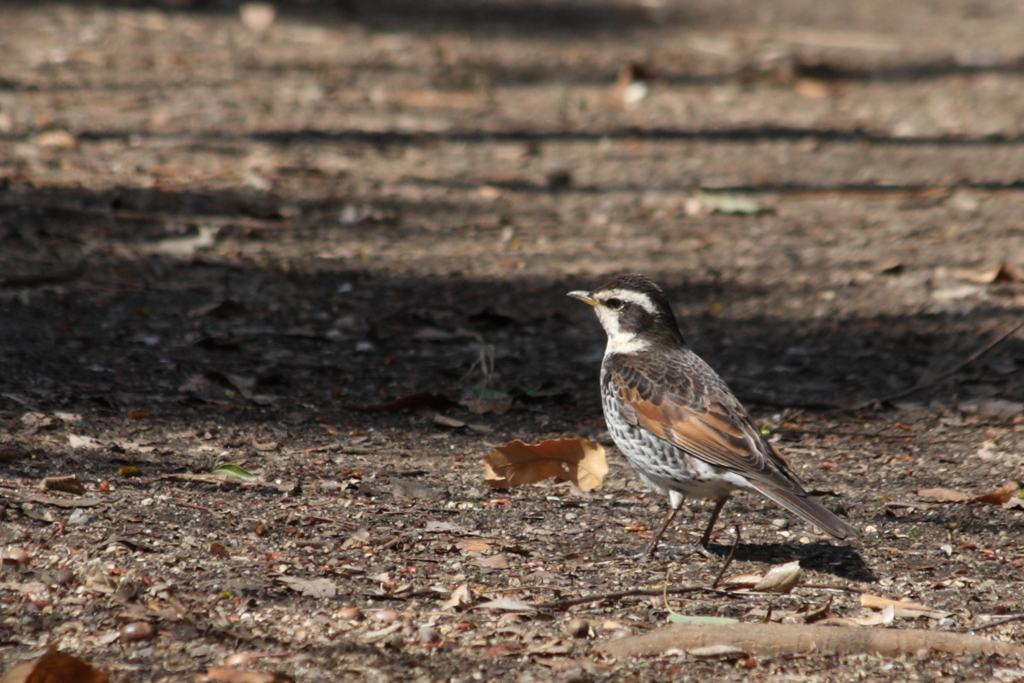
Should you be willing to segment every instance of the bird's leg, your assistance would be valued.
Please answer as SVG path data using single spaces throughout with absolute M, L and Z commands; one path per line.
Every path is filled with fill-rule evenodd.
M 729 500 L 729 496 L 724 496 L 715 500 L 715 507 L 711 512 L 711 517 L 708 521 L 708 526 L 705 530 L 705 535 L 700 539 L 700 543 L 694 543 L 674 549 L 676 557 L 684 557 L 695 554 L 702 555 L 711 560 L 719 558 L 707 548 L 711 540 L 711 533 L 714 528 L 725 502 Z M 679 508 L 675 506 L 654 533 L 654 537 L 638 557 L 643 557 L 653 550 L 658 540 L 668 527 Z M 683 499 L 681 495 L 678 499 L 679 505 L 683 505 Z M 674 504 L 677 500 L 674 495 L 671 499 Z
M 678 512 L 682 499 L 680 496 L 680 504 L 672 506 L 654 534 L 651 539 L 645 547 L 637 556 L 639 558 L 645 557 L 651 554 L 658 542 L 660 538 L 664 533 Z
M 713 528 L 725 503 L 727 502 L 729 496 L 725 495 L 716 499 L 716 502 L 711 514 L 708 524 L 701 540 L 700 544 L 706 551 L 709 544 Z

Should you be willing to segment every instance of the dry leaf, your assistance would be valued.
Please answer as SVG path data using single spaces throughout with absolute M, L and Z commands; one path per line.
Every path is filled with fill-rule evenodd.
M 32 138 L 31 142 L 41 147 L 48 147 L 64 149 L 74 149 L 77 145 L 77 140 L 72 134 L 64 130 L 51 130 L 40 133 Z
M 959 279 L 978 284 L 988 284 L 1019 281 L 1024 280 L 1024 270 L 1012 264 L 1004 262 L 999 266 L 978 271 L 967 269 L 959 269 L 954 271 L 954 275 Z
M 461 539 L 454 545 L 460 550 L 468 552 L 474 552 L 481 553 L 490 551 L 491 547 L 491 541 L 479 538 L 469 538 L 465 539 Z
M 505 611 L 512 612 L 535 612 L 537 608 L 523 601 L 507 597 L 497 599 L 478 605 L 477 609 L 484 609 Z
M 926 617 L 940 620 L 951 613 L 933 609 L 923 605 L 905 602 L 868 594 L 860 594 L 860 604 L 865 607 L 877 610 L 884 610 L 891 607 L 894 611 L 894 617 L 907 618 L 913 618 Z
M 753 586 L 753 590 L 783 594 L 788 593 L 799 581 L 801 573 L 799 561 L 795 560 L 781 565 L 773 566 L 757 584 Z
M 994 282 L 1009 282 L 1024 281 L 1024 270 L 1012 264 L 1007 263 L 1003 263 L 1000 267 L 994 279 Z
M 718 585 L 727 590 L 749 589 L 754 587 L 764 578 L 762 575 L 749 573 L 750 574 L 741 574 L 723 578 Z
M 830 93 L 828 84 L 820 80 L 808 78 L 800 78 L 794 85 L 794 90 L 799 94 L 809 99 L 819 99 L 827 97 Z
M 68 443 L 70 448 L 98 449 L 103 448 L 103 444 L 99 440 L 92 437 L 82 435 L 68 434 Z
M 879 612 L 863 617 L 852 619 L 855 623 L 861 626 L 891 625 L 895 620 L 895 609 L 893 605 L 888 605 Z
M 861 606 L 873 609 L 880 610 L 886 607 L 891 606 L 898 607 L 903 609 L 929 611 L 928 607 L 914 603 L 910 603 L 865 593 L 860 595 L 859 600 Z
M 953 275 L 958 279 L 976 284 L 989 284 L 994 282 L 1000 270 L 999 268 L 988 268 L 983 270 L 959 269 L 953 271 Z
M 456 610 L 468 606 L 472 604 L 473 598 L 467 584 L 462 584 L 451 592 L 450 596 L 441 606 L 441 611 Z
M 994 505 L 1003 505 L 1013 499 L 1018 489 L 1017 483 L 1012 481 L 979 496 L 973 497 L 968 494 L 954 490 L 941 488 L 929 489 L 920 489 L 914 492 L 922 498 L 928 498 L 942 502 L 973 502 Z
M 336 594 L 337 588 L 333 582 L 327 579 L 303 579 L 298 577 L 286 576 L 280 576 L 277 581 L 286 585 L 290 588 L 306 596 L 317 598 L 333 598 Z
M 484 457 L 485 479 L 492 488 L 513 488 L 534 483 L 553 477 L 558 481 L 571 481 L 584 490 L 590 490 L 600 485 L 608 469 L 603 447 L 580 437 L 543 441 L 538 444 L 526 444 L 520 441 L 513 441 L 495 448 Z
M 971 496 L 962 492 L 950 489 L 942 488 L 934 488 L 930 489 L 919 489 L 914 492 L 920 497 L 931 499 L 941 502 L 965 502 L 971 500 Z
M 506 569 L 510 567 L 505 554 L 498 554 L 492 556 L 470 562 L 471 565 L 483 568 L 502 569 Z
M 109 679 L 102 673 L 80 658 L 58 652 L 55 648 L 51 648 L 36 661 L 23 663 L 6 672 L 0 679 L 0 683 L 108 683 Z
M 1015 497 L 1018 490 L 1018 486 L 1016 482 L 1012 481 L 1001 486 L 973 499 L 972 502 L 976 502 L 993 505 L 1004 505 Z

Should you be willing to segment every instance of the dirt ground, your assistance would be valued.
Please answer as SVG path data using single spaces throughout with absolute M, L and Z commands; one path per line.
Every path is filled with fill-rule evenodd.
M 264 8 L 225 2 L 36 3 L 0 2 L 0 670 L 57 645 L 122 681 L 197 681 L 227 661 L 303 681 L 522 681 L 761 680 L 1022 681 L 1024 662 L 1007 658 L 931 654 L 698 658 L 678 651 L 615 660 L 594 651 L 604 642 L 664 626 L 674 614 L 800 621 L 809 609 L 831 619 L 863 619 L 862 593 L 928 606 L 919 618 L 903 613 L 887 628 L 938 630 L 1022 642 L 1024 603 L 1023 503 L 944 502 L 916 492 L 941 487 L 976 496 L 1024 477 L 1024 337 L 1018 332 L 943 380 L 942 375 L 1019 325 L 1024 304 L 1024 7 L 1000 0 L 932 1 L 434 0 L 280 4 L 271 24 Z M 604 337 L 591 311 L 564 296 L 621 272 L 645 272 L 667 287 L 688 342 L 724 375 L 812 491 L 862 530 L 863 538 L 835 543 L 757 497 L 737 494 L 725 508 L 713 545 L 717 557 L 630 558 L 665 511 L 609 443 L 596 388 Z M 553 482 L 503 492 L 486 486 L 480 461 L 493 445 L 577 435 L 608 445 L 612 471 L 591 493 Z M 742 539 L 728 574 L 759 573 L 799 559 L 802 581 L 789 595 L 709 590 L 742 523 Z M 692 500 L 668 534 L 671 545 L 697 539 L 711 506 Z M 473 414 L 458 399 L 509 395 L 508 412 Z M 209 473 L 231 462 L 259 476 L 255 483 L 217 480 Z M 44 478 L 77 475 L 83 491 L 40 490 Z M 528 612 L 479 607 L 503 597 L 531 604 Z M 473 605 L 444 606 L 461 585 Z M 438 425 L 438 413 L 468 426 Z

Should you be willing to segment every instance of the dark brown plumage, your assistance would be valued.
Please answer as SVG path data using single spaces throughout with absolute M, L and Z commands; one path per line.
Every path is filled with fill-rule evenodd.
M 706 548 L 719 512 L 733 490 L 755 490 L 840 540 L 858 531 L 808 495 L 774 446 L 765 439 L 742 405 L 714 371 L 687 347 L 675 321 L 669 302 L 659 287 L 643 275 L 623 275 L 590 292 L 572 292 L 568 294 L 594 307 L 609 339 L 601 371 L 601 391 L 606 423 L 616 444 L 648 486 L 668 493 L 671 508 L 643 553 L 651 552 L 686 497 L 715 497 L 716 504 L 700 545 Z

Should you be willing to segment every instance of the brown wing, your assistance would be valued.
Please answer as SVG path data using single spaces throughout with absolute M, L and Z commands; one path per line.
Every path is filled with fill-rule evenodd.
M 696 355 L 688 350 L 654 360 L 649 355 L 640 364 L 631 356 L 613 356 L 608 359 L 609 371 L 606 377 L 622 402 L 624 419 L 640 426 L 691 455 L 723 469 L 740 474 L 750 480 L 786 490 L 803 493 L 798 481 L 773 446 L 765 440 L 743 407 L 713 370 Z
M 608 357 L 605 378 L 620 400 L 620 412 L 624 419 L 649 431 L 692 456 L 728 471 L 742 475 L 757 490 L 791 512 L 840 539 L 860 532 L 809 496 L 773 446 L 764 438 L 740 403 L 712 369 L 688 349 L 669 355 L 649 355 L 642 360 L 626 355 Z

